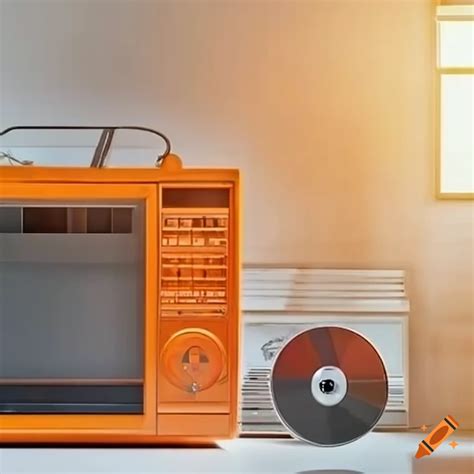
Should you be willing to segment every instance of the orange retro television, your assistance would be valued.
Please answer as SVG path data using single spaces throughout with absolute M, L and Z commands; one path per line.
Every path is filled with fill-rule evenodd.
M 239 336 L 239 174 L 237 170 L 212 169 L 183 169 L 178 158 L 169 154 L 169 142 L 157 168 L 103 168 L 115 127 L 104 129 L 91 168 L 66 168 L 27 166 L 0 166 L 0 442 L 136 443 L 195 442 L 234 437 L 237 431 Z

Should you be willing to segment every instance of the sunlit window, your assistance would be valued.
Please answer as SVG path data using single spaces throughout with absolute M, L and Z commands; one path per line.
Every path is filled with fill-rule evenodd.
M 474 6 L 440 6 L 437 10 L 437 56 L 438 132 L 437 137 L 438 145 L 437 179 L 438 193 L 439 197 L 456 198 L 474 198 L 474 58 Z

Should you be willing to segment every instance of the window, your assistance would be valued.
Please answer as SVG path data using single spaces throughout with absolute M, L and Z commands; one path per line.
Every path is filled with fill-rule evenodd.
M 474 6 L 464 5 L 450 6 L 438 6 L 437 11 L 437 68 L 436 72 L 437 92 L 437 168 L 437 195 L 441 198 L 455 198 L 474 199 L 474 84 Z

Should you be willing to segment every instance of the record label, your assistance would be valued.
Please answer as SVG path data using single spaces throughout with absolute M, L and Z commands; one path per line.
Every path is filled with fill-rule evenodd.
M 387 374 L 382 360 L 376 349 L 366 338 L 351 330 L 339 327 L 318 327 L 304 331 L 288 341 L 276 356 L 271 377 L 271 390 L 274 407 L 281 421 L 295 437 L 316 445 L 325 446 L 336 446 L 352 442 L 367 433 L 376 425 L 386 406 L 388 394 Z

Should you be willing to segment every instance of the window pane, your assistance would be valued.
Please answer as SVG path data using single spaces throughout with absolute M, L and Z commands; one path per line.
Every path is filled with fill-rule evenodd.
M 474 81 L 474 75 L 442 75 L 441 80 L 441 192 L 458 192 L 469 193 L 474 192 L 473 139 Z
M 440 28 L 439 48 L 440 56 L 440 67 L 474 67 L 474 21 L 440 21 Z

